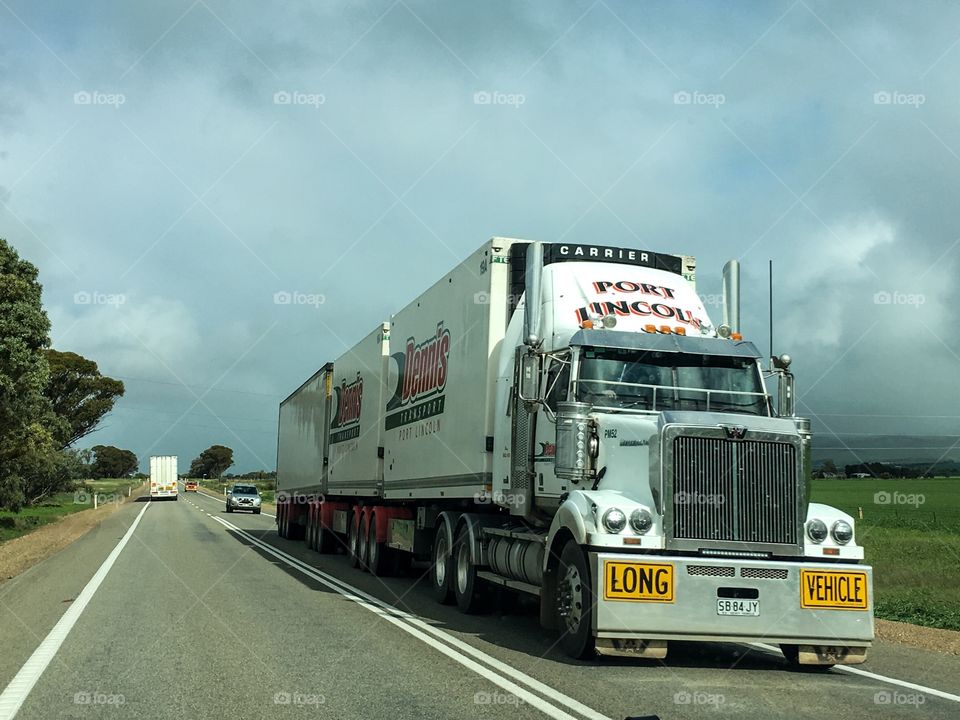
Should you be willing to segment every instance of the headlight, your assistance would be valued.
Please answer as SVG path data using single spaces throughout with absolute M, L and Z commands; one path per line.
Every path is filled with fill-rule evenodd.
M 649 511 L 642 509 L 638 509 L 633 511 L 630 517 L 630 524 L 632 529 L 639 534 L 646 534 L 652 527 L 653 523 L 653 519 Z
M 258 505 L 261 504 L 261 499 L 259 498 L 255 498 L 254 500 L 254 504 Z
M 826 538 L 828 533 L 827 527 L 824 522 L 818 519 L 813 519 L 808 522 L 806 527 L 808 535 L 812 542 L 819 544 L 823 542 Z
M 626 524 L 627 520 L 625 513 L 618 508 L 611 508 L 604 512 L 602 519 L 602 523 L 605 529 L 611 533 L 618 533 L 623 530 Z
M 853 527 L 845 521 L 839 520 L 832 525 L 831 533 L 835 541 L 839 544 L 844 545 L 850 542 L 853 537 Z

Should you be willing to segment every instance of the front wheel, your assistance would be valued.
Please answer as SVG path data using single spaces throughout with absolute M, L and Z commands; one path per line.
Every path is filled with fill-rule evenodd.
M 261 510 L 259 509 L 255 509 L 254 512 L 254 514 L 261 514 Z
M 225 508 L 225 512 L 227 513 L 231 513 L 232 511 L 232 510 L 228 504 Z
M 558 579 L 556 595 L 557 625 L 560 631 L 560 646 L 568 656 L 579 659 L 592 656 L 595 650 L 595 640 L 592 633 L 592 619 L 593 597 L 589 570 L 584 552 L 575 541 L 569 540 L 562 549 L 558 570 Z

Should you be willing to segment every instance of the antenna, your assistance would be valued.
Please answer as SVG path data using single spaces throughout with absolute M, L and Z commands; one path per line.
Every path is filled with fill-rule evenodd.
M 769 355 L 772 368 L 774 355 L 773 346 L 774 339 L 773 334 L 773 262 L 770 258 L 768 267 L 769 289 L 769 310 L 768 314 L 769 322 Z

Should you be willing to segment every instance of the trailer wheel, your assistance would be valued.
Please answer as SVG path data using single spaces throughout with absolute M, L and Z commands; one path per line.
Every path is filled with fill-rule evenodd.
M 437 602 L 444 604 L 452 604 L 454 598 L 451 585 L 452 567 L 452 555 L 447 538 L 445 526 L 441 524 L 438 528 L 433 542 L 433 561 L 430 574 L 433 595 Z
M 362 525 L 358 526 L 357 549 L 359 566 L 364 572 L 369 570 L 368 560 L 369 560 L 368 554 L 369 546 L 367 540 L 369 533 L 369 523 L 370 517 L 369 515 L 364 519 L 362 519 Z
M 561 553 L 557 578 L 557 625 L 560 631 L 560 646 L 568 656 L 579 659 L 591 656 L 595 650 L 595 642 L 591 626 L 593 597 L 589 570 L 583 550 L 574 540 L 568 540 Z
M 368 521 L 368 528 L 366 540 L 367 545 L 366 550 L 366 566 L 370 573 L 376 576 L 385 576 L 389 574 L 390 562 L 390 552 L 385 543 L 378 543 L 375 518 L 371 516 Z
M 490 597 L 489 588 L 483 580 L 477 577 L 476 570 L 476 565 L 472 562 L 469 535 L 464 527 L 460 533 L 455 544 L 452 556 L 453 576 L 452 581 L 455 598 L 460 611 L 467 614 L 477 614 L 488 611 L 490 604 Z
M 348 541 L 347 550 L 350 567 L 356 568 L 360 566 L 360 548 L 359 550 L 360 538 L 359 526 L 360 520 L 358 514 L 354 514 L 351 519 L 348 530 Z

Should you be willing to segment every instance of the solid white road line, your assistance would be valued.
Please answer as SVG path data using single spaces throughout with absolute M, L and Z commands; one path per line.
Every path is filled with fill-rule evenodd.
M 10 720 L 16 715 L 25 700 L 54 657 L 89 602 L 107 575 L 120 553 L 128 542 L 150 504 L 147 502 L 127 531 L 97 571 L 53 628 L 22 667 L 0 696 L 0 720 Z
M 865 677 L 909 689 L 933 696 L 960 703 L 960 695 L 954 694 L 902 680 L 881 675 L 852 666 L 836 665 L 833 669 L 838 671 Z M 763 643 L 749 643 L 750 646 L 755 647 L 778 654 L 782 653 L 779 648 Z
M 398 609 L 352 586 L 309 565 L 269 544 L 262 541 L 222 518 L 212 518 L 263 550 L 350 600 L 377 614 L 406 632 L 434 648 L 551 717 L 566 720 L 576 720 L 575 717 L 516 684 L 513 679 L 536 690 L 554 702 L 577 712 L 591 720 L 610 720 L 606 716 L 570 697 L 501 662 L 489 655 L 426 623 L 419 617 Z M 492 667 L 508 674 L 510 679 L 474 661 L 458 650 L 463 651 Z

